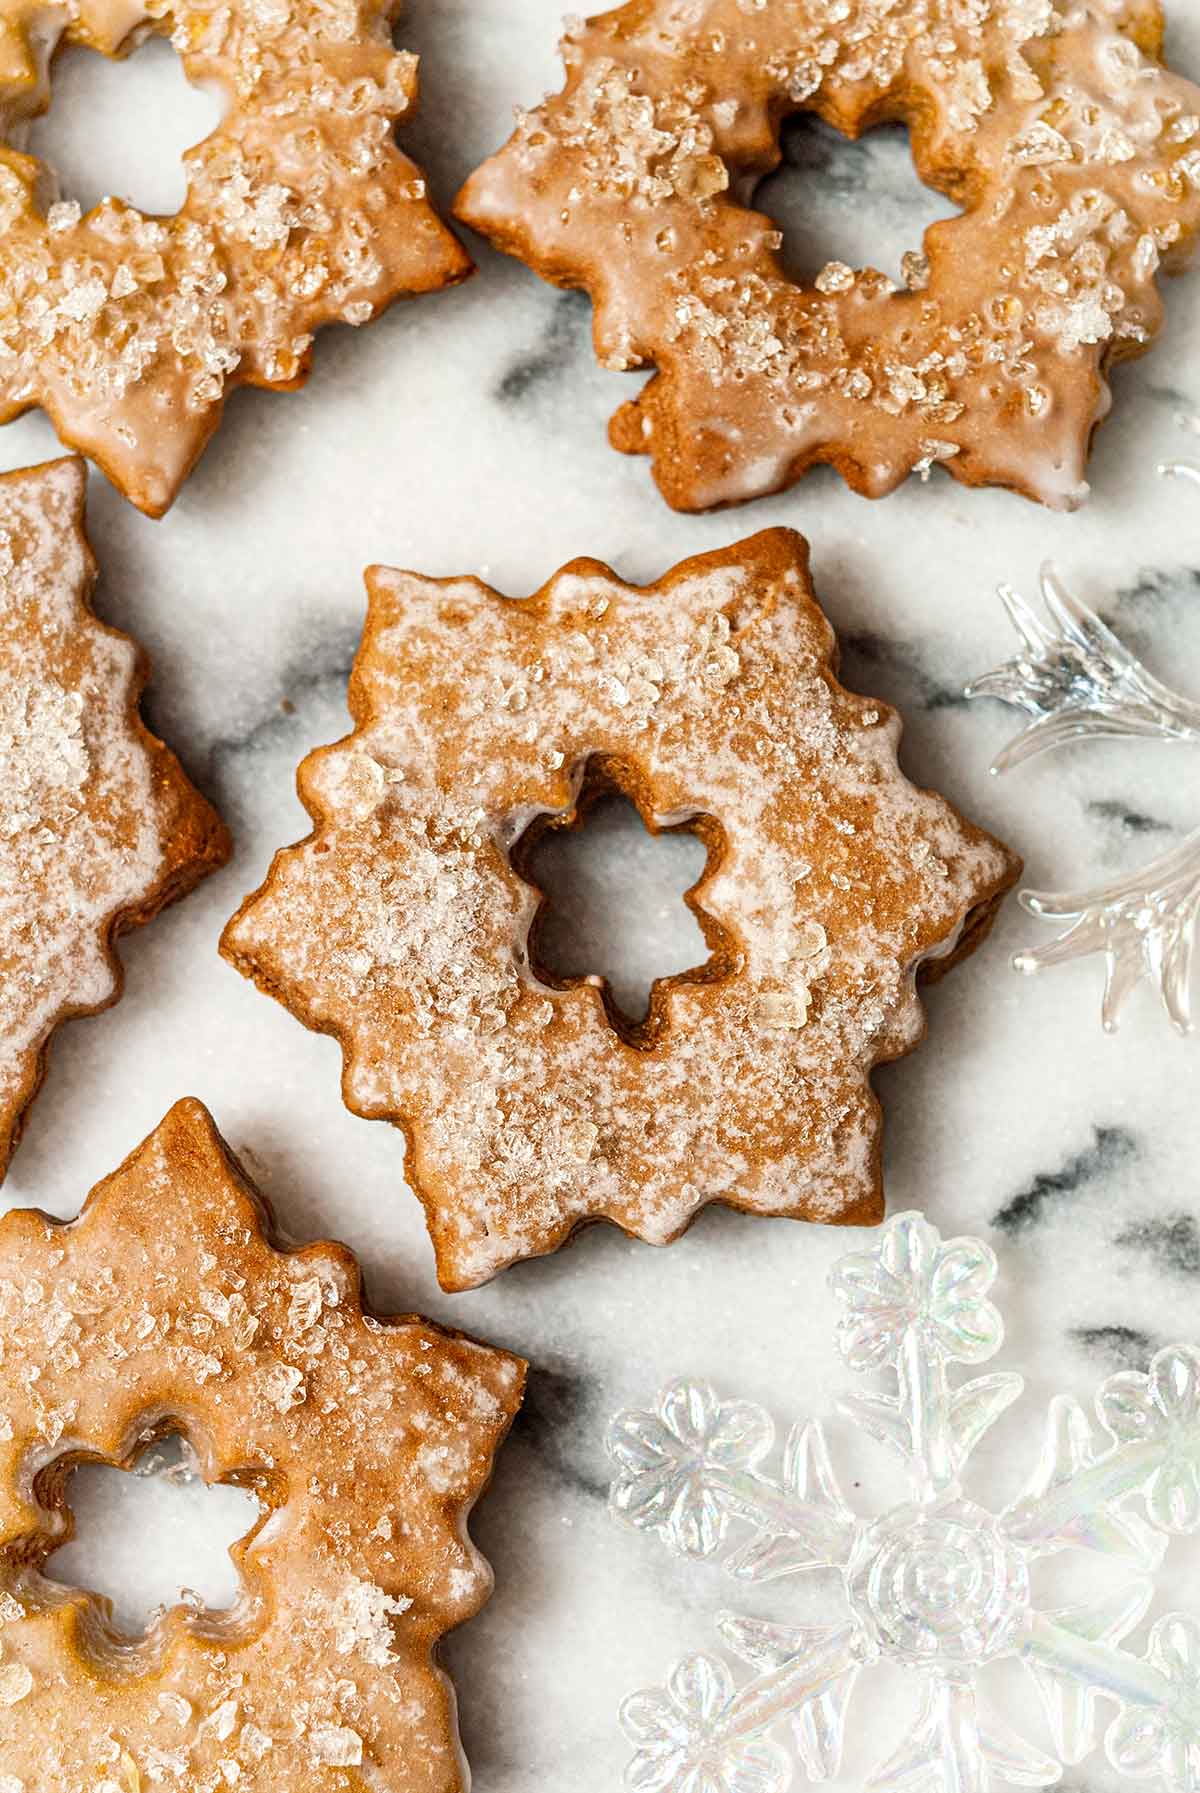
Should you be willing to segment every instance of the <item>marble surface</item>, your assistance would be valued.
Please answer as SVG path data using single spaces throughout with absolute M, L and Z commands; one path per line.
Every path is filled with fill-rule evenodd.
M 707 519 L 672 516 L 640 463 L 611 453 L 603 426 L 630 382 L 593 365 L 586 306 L 473 242 L 481 272 L 462 289 L 397 308 L 369 331 L 327 333 L 308 389 L 294 397 L 242 393 L 168 519 L 151 523 L 93 477 L 90 528 L 103 571 L 99 610 L 148 645 L 156 667 L 147 712 L 227 818 L 238 846 L 230 869 L 123 947 L 128 989 L 118 1010 L 65 1029 L 2 1197 L 66 1216 L 183 1093 L 203 1098 L 296 1237 L 341 1236 L 359 1253 L 380 1311 L 417 1309 L 525 1353 L 534 1363 L 529 1399 L 474 1528 L 498 1573 L 494 1602 L 447 1647 L 479 1793 L 600 1793 L 617 1785 L 626 1750 L 614 1718 L 622 1694 L 661 1677 L 683 1649 L 714 1644 L 718 1610 L 803 1612 L 804 1591 L 745 1596 L 710 1569 L 686 1569 L 606 1516 L 603 1429 L 610 1413 L 685 1371 L 792 1413 L 828 1410 L 849 1379 L 835 1354 L 826 1273 L 854 1236 L 712 1212 L 677 1246 L 659 1254 L 603 1228 L 467 1297 L 441 1294 L 397 1133 L 342 1109 L 336 1045 L 309 1033 L 216 957 L 217 931 L 278 846 L 305 831 L 292 773 L 304 751 L 343 732 L 345 680 L 364 612 L 360 568 L 376 559 L 436 574 L 476 571 L 510 594 L 527 594 L 567 557 L 591 553 L 644 581 L 686 554 L 783 521 L 812 537 L 818 592 L 843 641 L 846 682 L 898 704 L 907 718 L 905 766 L 1021 850 L 1034 886 L 1088 883 L 1149 858 L 1197 824 L 1200 794 L 1188 748 L 1087 743 L 994 782 L 985 769 L 1017 720 L 994 705 L 965 705 L 961 687 L 1011 650 L 994 586 L 1002 578 L 1031 591 L 1047 554 L 1159 673 L 1200 694 L 1200 494 L 1156 479 L 1155 462 L 1200 447 L 1200 271 L 1170 288 L 1168 332 L 1152 357 L 1117 373 L 1115 412 L 1096 446 L 1092 505 L 1071 518 L 935 477 L 872 507 L 822 470 L 785 497 Z M 920 1053 L 880 1073 L 890 1207 L 922 1207 L 944 1231 L 977 1231 L 999 1251 L 1010 1340 L 996 1367 L 1024 1369 L 1029 1391 L 981 1455 L 975 1490 L 997 1500 L 1030 1469 L 1046 1398 L 1057 1388 L 1085 1396 L 1115 1367 L 1140 1366 L 1168 1338 L 1200 1338 L 1200 1045 L 1174 1037 L 1149 990 L 1136 993 L 1116 1039 L 1100 1033 L 1100 968 L 1077 965 L 1031 983 L 1010 970 L 1010 955 L 1042 931 L 1010 903 L 988 947 L 928 997 L 930 1036 Z M 405 136 L 441 199 L 506 133 L 511 108 L 555 82 L 556 0 L 412 0 L 401 37 L 423 55 L 423 114 Z M 90 1472 L 77 1491 L 82 1535 L 62 1573 L 115 1594 L 130 1622 L 184 1582 L 218 1605 L 230 1592 L 221 1547 L 246 1524 L 238 1498 L 189 1489 Z M 589 834 L 587 852 L 558 868 L 564 961 L 613 972 L 634 1000 L 647 977 L 691 962 L 695 936 L 678 894 L 696 872 L 692 842 L 656 846 L 617 809 Z M 855 147 L 806 131 L 770 194 L 800 268 L 836 256 L 890 265 L 945 205 L 916 186 L 902 135 L 880 134 Z M 79 186 L 128 185 L 141 201 L 205 115 L 182 107 L 170 55 L 141 53 L 115 79 L 85 52 L 64 64 L 59 103 L 37 139 Z M 909 1711 L 908 1697 L 885 1682 L 858 1710 L 843 1786 L 856 1787 Z M 868 1507 L 899 1496 L 896 1470 L 833 1432 Z M 51 429 L 34 416 L 0 432 L 3 465 L 20 466 L 55 453 Z M 1200 12 L 1177 0 L 1170 41 L 1176 66 L 1200 79 Z M 1172 1596 L 1200 1608 L 1200 1549 L 1179 1548 Z M 1014 1683 L 1005 1710 L 1046 1741 L 1029 1692 Z M 1114 1784 L 1092 1764 L 1067 1778 L 1074 1793 Z

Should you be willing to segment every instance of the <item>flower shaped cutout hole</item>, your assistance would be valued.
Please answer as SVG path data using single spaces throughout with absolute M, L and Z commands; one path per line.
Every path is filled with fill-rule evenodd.
M 953 199 L 923 182 L 915 170 L 907 129 L 901 122 L 882 125 L 853 140 L 812 114 L 798 113 L 783 129 L 781 165 L 756 186 L 752 205 L 769 216 L 783 235 L 781 254 L 788 276 L 803 286 L 835 278 L 837 269 L 876 269 L 899 285 L 921 288 L 928 272 L 923 251 L 925 230 L 935 222 L 960 216 Z M 886 196 L 886 204 L 862 205 L 866 194 Z
M 48 1516 L 42 1531 L 11 1551 L 0 1569 L 0 1601 L 6 1584 L 34 1607 L 80 1604 L 80 1641 L 99 1669 L 151 1671 L 172 1632 L 183 1626 L 219 1641 L 244 1637 L 254 1621 L 258 1602 L 239 1569 L 239 1558 L 283 1496 L 265 1472 L 249 1471 L 234 1480 L 207 1484 L 188 1441 L 175 1429 L 142 1438 L 128 1461 L 118 1465 L 69 1453 L 51 1463 L 35 1480 L 35 1497 Z
M 513 868 L 542 896 L 528 935 L 528 962 L 533 974 L 550 987 L 563 990 L 589 984 L 600 991 L 610 1023 L 627 1043 L 649 1049 L 658 1042 L 665 1020 L 660 999 L 673 985 L 720 980 L 734 968 L 737 951 L 722 927 L 702 909 L 701 891 L 725 852 L 724 832 L 713 818 L 701 815 L 664 820 L 647 816 L 636 797 L 636 776 L 631 769 L 595 757 L 586 764 L 576 803 L 565 811 L 537 816 L 512 847 Z
M 128 59 L 116 60 L 80 46 L 67 46 L 55 57 L 52 69 L 53 95 L 49 110 L 30 122 L 26 149 L 48 166 L 47 198 L 76 202 L 85 213 L 109 195 L 131 202 L 145 212 L 165 217 L 181 209 L 187 195 L 184 154 L 218 128 L 227 106 L 219 88 L 194 85 L 187 79 L 180 58 L 166 39 L 152 35 Z

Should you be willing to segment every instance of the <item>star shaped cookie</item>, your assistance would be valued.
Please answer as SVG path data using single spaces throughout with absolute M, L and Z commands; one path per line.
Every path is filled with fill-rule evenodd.
M 137 702 L 149 668 L 134 641 L 99 622 L 87 603 L 96 572 L 84 531 L 85 469 L 81 460 L 67 459 L 0 477 L 0 1180 L 19 1137 L 27 1109 L 43 1079 L 51 1033 L 66 1018 L 98 1012 L 118 1000 L 121 974 L 112 946 L 117 933 L 150 920 L 167 904 L 184 895 L 229 857 L 229 837 L 214 811 L 190 784 L 175 757 L 141 722 Z
M 875 499 L 939 465 L 966 486 L 997 485 L 1064 510 L 1085 501 L 1091 440 L 1112 406 L 1111 367 L 1150 348 L 1163 326 L 1160 275 L 1185 266 L 1200 236 L 1200 90 L 1165 66 L 1161 0 L 632 0 L 611 10 L 566 22 L 564 89 L 518 117 L 510 141 L 471 176 L 455 203 L 458 216 L 553 283 L 589 293 L 597 357 L 610 370 L 655 369 L 609 426 L 616 449 L 652 458 L 654 478 L 669 505 L 690 512 L 746 501 L 790 486 L 817 464 L 830 463 L 855 490 Z M 909 125 L 916 173 L 960 212 L 933 224 L 894 272 L 831 260 L 809 280 L 799 279 L 762 182 L 781 165 L 784 121 L 809 112 L 853 140 L 885 120 Z
M 50 10 L 33 0 L 0 0 L 0 424 L 40 405 L 65 443 L 91 457 L 134 504 L 154 517 L 167 510 L 219 423 L 228 394 L 241 384 L 290 392 L 306 383 L 316 331 L 331 323 L 370 323 L 397 298 L 433 292 L 468 277 L 473 263 L 431 205 L 423 172 L 397 148 L 394 132 L 417 107 L 418 58 L 393 46 L 392 31 L 401 0 L 170 0 L 68 0 Z M 225 111 L 214 131 L 183 155 L 187 195 L 174 216 L 152 216 L 111 195 L 84 213 L 74 200 L 57 198 L 57 176 L 21 149 L 28 120 L 50 106 L 56 53 L 71 45 L 122 57 L 150 33 L 169 39 L 189 81 L 219 95 Z
M 326 1243 L 285 1250 L 272 1237 L 269 1216 L 199 1102 L 184 1101 L 89 1199 L 81 1218 L 64 1226 L 35 1211 L 13 1211 L 0 1222 L 0 1310 L 5 1348 L 0 1370 L 0 1783 L 36 1793 L 144 1793 L 159 1786 L 218 1793 L 460 1793 L 465 1785 L 451 1690 L 433 1655 L 441 1634 L 479 1610 L 490 1590 L 490 1571 L 466 1535 L 467 1514 L 489 1479 L 494 1455 L 522 1399 L 523 1364 L 417 1318 L 376 1320 L 364 1306 L 358 1265 L 344 1246 Z M 117 1636 L 105 1601 L 47 1579 L 46 1559 L 73 1531 L 66 1495 L 70 1469 L 83 1459 L 128 1466 L 148 1441 L 178 1431 L 190 1441 L 206 1481 L 235 1483 L 258 1497 L 262 1518 L 233 1551 L 244 1589 L 228 1613 L 175 1605 L 139 1641 Z
M 344 1098 L 355 1113 L 396 1122 L 408 1136 L 408 1179 L 424 1203 L 444 1287 L 470 1288 L 517 1259 L 553 1250 L 584 1222 L 605 1218 L 656 1245 L 674 1240 L 706 1203 L 823 1221 L 868 1222 L 881 1217 L 880 1120 L 869 1072 L 917 1044 L 924 1026 L 915 977 L 940 971 L 977 944 L 1020 866 L 1007 851 L 897 769 L 898 718 L 885 705 L 847 693 L 834 678 L 834 636 L 812 597 L 803 538 L 773 529 L 724 551 L 690 558 L 648 589 L 631 588 L 598 561 L 574 561 L 525 602 L 507 601 L 474 579 L 435 580 L 376 567 L 368 572 L 369 619 L 349 690 L 355 733 L 303 762 L 298 788 L 315 824 L 309 839 L 277 855 L 269 876 L 225 930 L 223 953 L 311 1027 L 334 1035 L 344 1048 Z M 622 1025 L 597 978 L 553 981 L 537 961 L 537 891 L 521 875 L 531 841 L 544 826 L 568 825 L 598 790 L 624 790 L 650 828 L 691 825 L 708 847 L 708 868 L 691 897 L 711 952 L 704 966 L 656 985 L 646 1022 Z

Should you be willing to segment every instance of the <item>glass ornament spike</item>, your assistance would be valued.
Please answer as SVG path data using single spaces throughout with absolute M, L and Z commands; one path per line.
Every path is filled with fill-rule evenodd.
M 1200 1534 L 1200 1351 L 1183 1344 L 1159 1351 L 1146 1374 L 1120 1372 L 1101 1386 L 1092 1413 L 1062 1397 L 1050 1403 L 1044 1449 L 1022 1494 L 995 1514 L 964 1486 L 974 1447 L 1025 1386 L 1013 1372 L 976 1372 L 1001 1349 L 1004 1326 L 989 1294 L 998 1270 L 989 1246 L 972 1238 L 945 1239 L 918 1213 L 889 1221 L 872 1249 L 848 1255 L 835 1267 L 831 1285 L 842 1310 L 836 1339 L 845 1362 L 877 1386 L 840 1404 L 844 1419 L 893 1448 L 908 1486 L 878 1518 L 859 1517 L 840 1490 L 823 1427 L 803 1420 L 778 1441 L 771 1417 L 754 1403 L 725 1400 L 706 1384 L 681 1379 L 665 1389 L 652 1410 L 620 1412 L 608 1428 L 612 1512 L 683 1558 L 717 1560 L 734 1580 L 780 1585 L 778 1620 L 726 1615 L 716 1624 L 726 1652 L 700 1652 L 675 1665 L 664 1685 L 631 1695 L 620 1720 L 633 1749 L 626 1782 L 637 1793 L 773 1793 L 838 1776 L 859 1676 L 881 1662 L 909 1671 L 914 1685 L 914 1719 L 864 1784 L 878 1793 L 990 1793 L 1000 1787 L 1048 1787 L 1102 1744 L 1113 1770 L 1167 1793 L 1200 1790 L 1200 1622 L 1179 1613 L 1158 1620 L 1141 1651 L 1129 1646 L 1154 1590 L 1149 1578 L 1172 1537 Z M 1102 1592 L 1070 1607 L 1046 1608 L 1036 1591 L 1038 1562 L 1070 1551 L 1109 1560 Z M 1036 1700 L 1012 1728 L 986 1708 L 980 1674 L 1003 1658 L 1023 1663 Z M 828 1623 L 790 1623 L 786 1579 L 812 1567 L 831 1572 Z
M 966 687 L 967 698 L 991 697 L 1027 712 L 1029 723 L 998 755 L 990 770 L 1003 774 L 1045 752 L 1085 738 L 1139 738 L 1200 745 L 1200 707 L 1153 677 L 1094 612 L 1073 597 L 1049 564 L 1041 572 L 1042 615 L 1008 585 L 997 589 L 1021 644 L 1018 655 Z M 1200 899 L 1200 833 L 1198 829 L 1176 847 L 1135 871 L 1081 892 L 1021 891 L 1022 906 L 1039 919 L 1066 926 L 1052 941 L 1016 954 L 1015 969 L 1030 974 L 1077 959 L 1100 955 L 1107 969 L 1101 1015 L 1106 1032 L 1115 1032 L 1125 999 L 1143 979 L 1158 989 L 1170 1021 L 1181 1034 L 1194 1032 L 1192 993 Z M 1200 465 L 1172 461 L 1157 469 L 1162 476 L 1200 484 Z

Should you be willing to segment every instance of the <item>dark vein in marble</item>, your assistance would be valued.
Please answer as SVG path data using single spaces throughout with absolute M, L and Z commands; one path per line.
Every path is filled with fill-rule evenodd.
M 556 296 L 550 315 L 549 323 L 536 348 L 524 352 L 508 367 L 495 386 L 493 395 L 501 404 L 519 404 L 534 395 L 565 368 L 578 337 L 590 315 L 590 302 L 586 295 L 575 291 L 563 291 Z
M 801 115 L 787 121 L 781 133 L 782 167 L 821 176 L 823 185 L 840 195 L 860 197 L 868 184 L 871 164 L 879 159 L 878 153 L 908 156 L 908 133 L 903 125 L 879 127 L 871 139 L 849 140 L 832 126 L 810 115 Z
M 1120 1247 L 1145 1253 L 1160 1271 L 1188 1277 L 1200 1277 L 1200 1221 L 1190 1213 L 1180 1212 L 1173 1215 L 1153 1218 L 1138 1222 L 1128 1227 L 1117 1236 L 1115 1243 Z
M 1093 1143 L 1073 1157 L 1059 1170 L 1039 1173 L 1027 1187 L 997 1211 L 990 1224 L 1013 1237 L 1024 1234 L 1040 1223 L 1047 1208 L 1053 1208 L 1065 1198 L 1077 1195 L 1090 1185 L 1102 1181 L 1137 1158 L 1141 1150 L 1138 1140 L 1128 1129 L 1117 1126 L 1096 1126 Z
M 1130 835 L 1169 835 L 1176 832 L 1171 824 L 1114 800 L 1090 801 L 1086 806 L 1086 814 L 1098 820 L 1117 825 Z
M 521 1437 L 545 1470 L 566 1487 L 590 1500 L 607 1501 L 609 1483 L 582 1469 L 572 1453 L 573 1446 L 587 1442 L 592 1437 L 594 1414 L 589 1382 L 567 1370 L 536 1367 L 530 1373 L 524 1404 L 514 1426 L 513 1437 Z
M 842 660 L 840 671 L 849 687 L 860 690 L 867 685 L 876 688 L 880 674 L 892 679 L 908 693 L 904 707 L 932 712 L 965 707 L 964 681 L 947 683 L 932 672 L 914 647 L 870 630 L 849 632 L 841 638 Z M 887 696 L 886 690 L 877 695 Z
M 1082 1327 L 1071 1328 L 1069 1336 L 1091 1356 L 1102 1358 L 1115 1369 L 1145 1371 L 1157 1348 L 1155 1340 L 1145 1331 L 1125 1325 L 1115 1324 L 1104 1326 Z
M 314 700 L 344 702 L 346 687 L 360 641 L 361 624 L 337 624 L 285 668 L 269 708 L 241 730 L 219 737 L 210 747 L 210 763 L 215 766 L 232 757 L 273 743 L 296 728 L 296 714 L 313 707 Z
M 1180 567 L 1175 569 L 1143 568 L 1136 579 L 1131 584 L 1119 587 L 1115 595 L 1115 607 L 1122 611 L 1141 606 L 1170 604 L 1181 597 L 1194 598 L 1200 591 L 1200 568 Z
M 1179 387 L 1168 382 L 1147 379 L 1143 385 L 1143 391 L 1147 397 L 1159 402 L 1170 404 L 1182 413 L 1190 415 L 1196 408 L 1196 402 L 1192 394 Z
M 771 213 L 773 199 L 777 207 L 780 191 L 789 189 L 806 209 L 835 200 L 861 204 L 867 194 L 884 201 L 888 213 L 905 212 L 917 220 L 916 238 L 925 222 L 953 212 L 935 197 L 938 189 L 922 181 L 913 162 L 909 129 L 901 122 L 878 124 L 860 138 L 850 139 L 833 126 L 810 114 L 800 114 L 785 122 L 781 132 L 779 169 L 764 179 L 754 197 L 754 205 Z

